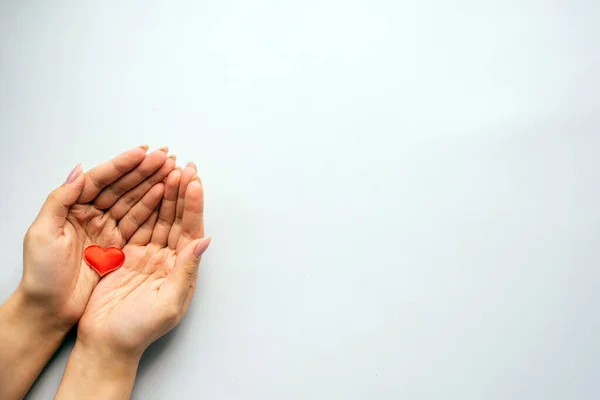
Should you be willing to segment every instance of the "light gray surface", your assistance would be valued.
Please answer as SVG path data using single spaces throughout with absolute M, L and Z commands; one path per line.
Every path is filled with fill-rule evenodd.
M 183 163 L 196 160 L 206 188 L 207 231 L 215 240 L 203 262 L 197 298 L 180 328 L 150 348 L 142 362 L 133 397 L 140 399 L 596 399 L 600 390 L 599 248 L 600 218 L 600 53 L 600 5 L 596 0 L 430 1 L 367 0 L 103 2 L 0 0 L 0 163 L 3 181 L 1 238 L 5 260 L 0 272 L 0 301 L 9 295 L 20 279 L 22 237 L 46 195 L 81 160 L 88 168 L 136 144 L 169 145 Z M 63 347 L 30 393 L 31 400 L 52 398 L 71 347 Z

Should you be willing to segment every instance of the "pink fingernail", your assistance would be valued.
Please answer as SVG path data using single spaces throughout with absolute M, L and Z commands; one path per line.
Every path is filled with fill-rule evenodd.
M 67 178 L 65 183 L 70 184 L 74 182 L 82 172 L 82 164 L 80 163 L 71 171 Z
M 195 163 L 194 162 L 190 162 L 185 166 L 188 167 L 192 168 L 196 171 L 197 171 L 197 167 Z
M 193 253 L 196 258 L 200 258 L 202 255 L 207 249 L 210 244 L 211 240 L 211 237 L 207 237 L 203 239 L 202 239 L 195 248 Z

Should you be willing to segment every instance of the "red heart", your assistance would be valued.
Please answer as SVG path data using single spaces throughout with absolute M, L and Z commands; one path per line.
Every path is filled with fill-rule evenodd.
M 122 266 L 125 260 L 125 255 L 121 250 L 115 247 L 104 249 L 100 246 L 96 245 L 90 245 L 84 251 L 84 258 L 87 264 L 98 273 L 101 277 L 117 269 Z

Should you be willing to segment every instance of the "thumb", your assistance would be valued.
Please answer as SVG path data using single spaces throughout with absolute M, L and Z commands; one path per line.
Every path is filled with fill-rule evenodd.
M 167 292 L 175 298 L 178 304 L 182 304 L 189 290 L 191 284 L 197 277 L 197 273 L 201 257 L 208 247 L 211 241 L 210 236 L 205 238 L 199 239 L 193 241 L 183 248 L 177 256 L 174 267 L 169 273 L 164 285 Z
M 45 228 L 55 233 L 60 233 L 64 227 L 70 207 L 76 202 L 82 192 L 85 181 L 82 164 L 78 164 L 71 172 L 64 183 L 50 194 L 43 205 L 38 216 L 38 220 L 44 224 Z

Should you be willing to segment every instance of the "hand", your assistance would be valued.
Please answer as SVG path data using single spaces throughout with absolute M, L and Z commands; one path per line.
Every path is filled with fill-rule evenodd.
M 159 210 L 154 211 L 123 248 L 126 258 L 123 266 L 107 275 L 96 286 L 78 326 L 77 342 L 70 358 L 56 398 L 129 398 L 139 360 L 147 346 L 173 328 L 186 313 L 194 293 L 200 257 L 210 243 L 210 238 L 203 238 L 203 189 L 194 165 L 190 163 L 183 171 L 176 170 L 170 173 L 165 183 L 164 196 Z
M 17 291 L 25 304 L 35 309 L 60 329 L 69 330 L 81 317 L 94 287 L 99 280 L 99 276 L 83 262 L 83 250 L 93 243 L 104 247 L 115 246 L 121 248 L 156 207 L 162 198 L 163 186 L 154 184 L 162 181 L 175 167 L 175 160 L 166 157 L 166 149 L 158 150 L 146 156 L 146 148 L 135 148 L 83 174 L 80 165 L 74 169 L 64 184 L 50 194 L 36 219 L 27 232 L 24 242 L 24 268 L 22 280 Z
M 181 172 L 177 170 L 171 172 L 166 182 L 161 207 L 140 228 L 123 249 L 127 260 L 122 267 L 104 277 L 96 287 L 78 327 L 78 340 L 83 343 L 102 344 L 119 354 L 141 354 L 148 345 L 174 327 L 187 311 L 194 291 L 199 258 L 209 244 L 210 238 L 203 239 L 203 189 L 192 163 Z
M 147 146 L 129 151 L 83 175 L 81 165 L 75 168 L 64 183 L 49 196 L 36 219 L 26 234 L 24 245 L 24 269 L 21 283 L 15 292 L 0 308 L 0 399 L 18 399 L 23 397 L 34 380 L 63 339 L 65 334 L 81 316 L 93 288 L 99 280 L 98 274 L 82 262 L 82 250 L 92 243 L 108 246 L 122 247 L 161 200 L 164 185 L 161 181 L 175 168 L 175 160 L 166 157 L 166 148 L 146 156 Z

